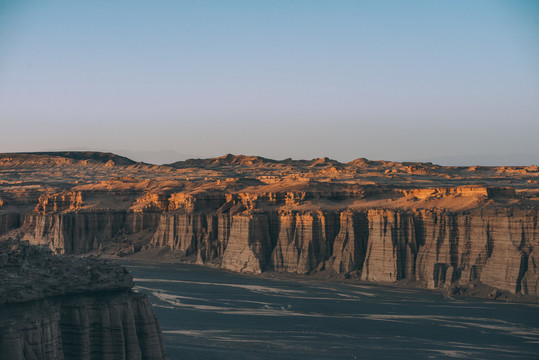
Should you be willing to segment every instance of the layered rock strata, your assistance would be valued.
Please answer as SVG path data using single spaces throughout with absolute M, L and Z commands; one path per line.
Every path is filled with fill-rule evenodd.
M 324 158 L 309 160 L 274 160 L 253 156 L 229 155 L 211 159 L 194 159 L 161 166 L 133 162 L 112 154 L 67 152 L 44 154 L 0 154 L 0 237 L 16 237 L 37 245 L 42 244 L 60 254 L 108 253 L 126 255 L 150 248 L 171 249 L 166 256 L 178 256 L 179 260 L 244 272 L 272 271 L 305 274 L 322 271 L 344 273 L 366 281 L 383 282 L 408 281 L 428 288 L 474 286 L 480 283 L 516 294 L 538 295 L 539 239 L 537 221 L 539 205 L 539 167 L 533 166 L 479 167 L 448 167 L 425 163 L 404 163 L 359 159 L 346 163 Z
M 57 253 L 78 254 L 99 251 L 129 235 L 144 234 L 146 247 L 161 247 L 180 251 L 186 256 L 195 256 L 199 264 L 214 263 L 228 270 L 257 273 L 268 270 L 305 274 L 316 270 L 329 269 L 345 273 L 357 270 L 363 280 L 378 282 L 392 282 L 403 279 L 419 281 L 429 288 L 472 282 L 478 280 L 490 286 L 515 293 L 539 295 L 537 270 L 539 242 L 537 210 L 509 209 L 482 209 L 466 211 L 386 209 L 317 211 L 245 210 L 235 205 L 227 209 L 220 207 L 213 212 L 197 212 L 175 211 L 159 214 L 109 212 L 91 213 L 72 212 L 56 214 L 27 214 L 22 224 L 23 238 L 33 244 L 46 244 Z
M 169 228 L 171 241 L 162 243 L 160 236 L 154 236 L 154 245 L 184 250 L 189 254 L 197 253 L 200 264 L 220 257 L 222 267 L 233 271 L 258 272 L 269 270 L 303 274 L 329 267 L 338 272 L 360 271 L 362 280 L 388 282 L 406 279 L 418 281 L 431 288 L 458 283 L 464 284 L 478 280 L 493 287 L 516 293 L 539 295 L 537 284 L 537 250 L 539 246 L 539 230 L 537 224 L 537 210 L 493 210 L 454 212 L 426 210 L 418 211 L 380 210 L 329 212 L 298 212 L 225 215 L 205 215 L 196 222 L 191 221 L 192 215 L 174 215 L 181 227 Z M 160 221 L 169 224 L 170 216 L 165 214 Z M 179 229 L 179 233 L 174 235 L 174 229 Z
M 98 212 L 71 212 L 46 214 L 32 213 L 26 214 L 23 220 L 24 234 L 21 239 L 37 245 L 47 244 L 58 254 L 82 254 L 101 249 L 103 245 L 133 234 L 141 233 L 145 231 L 154 232 L 158 225 L 160 218 L 159 214 L 112 211 L 100 211 Z
M 0 354 L 7 359 L 165 359 L 165 353 L 158 323 L 146 295 L 132 293 L 133 282 L 126 270 L 110 262 L 93 258 L 73 258 L 53 256 L 44 249 L 15 242 L 0 242 Z
M 109 245 L 125 235 L 146 231 L 146 246 L 161 247 L 180 251 L 186 256 L 196 256 L 198 264 L 215 263 L 228 270 L 257 273 L 268 270 L 304 274 L 327 268 L 339 272 L 359 271 L 363 280 L 378 282 L 392 282 L 404 279 L 416 280 L 431 288 L 478 280 L 490 286 L 515 293 L 539 295 L 537 266 L 538 262 L 539 236 L 536 210 L 495 209 L 454 212 L 439 210 L 370 209 L 363 211 L 245 211 L 235 214 L 225 211 L 210 213 L 193 213 L 179 212 L 162 214 L 80 213 L 29 215 L 24 220 L 25 233 L 23 238 L 34 244 L 47 244 L 58 253 L 79 254 L 98 250 L 104 245 Z

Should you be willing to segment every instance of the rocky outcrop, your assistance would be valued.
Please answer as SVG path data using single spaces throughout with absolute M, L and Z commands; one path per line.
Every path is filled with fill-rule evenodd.
M 36 207 L 35 211 L 42 214 L 62 212 L 67 210 L 70 211 L 77 211 L 81 207 L 83 203 L 82 192 L 78 191 L 79 192 L 71 192 L 55 194 L 49 195 L 50 194 L 45 194 L 40 197 L 38 205 Z
M 133 293 L 130 289 L 133 285 L 132 278 L 126 270 L 110 262 L 93 258 L 74 258 L 52 255 L 41 247 L 35 247 L 16 242 L 2 242 L 0 248 L 0 354 L 7 359 L 165 359 L 165 353 L 158 323 L 146 295 Z

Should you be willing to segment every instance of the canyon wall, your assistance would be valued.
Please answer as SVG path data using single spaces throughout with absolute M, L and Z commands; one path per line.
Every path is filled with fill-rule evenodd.
M 159 326 L 148 299 L 145 295 L 134 293 L 129 289 L 134 285 L 131 276 L 119 266 L 102 260 L 92 259 L 75 259 L 52 255 L 40 248 L 13 242 L 0 243 L 0 352 L 2 358 L 18 360 L 28 359 L 165 359 L 165 353 Z
M 378 282 L 392 282 L 405 279 L 413 280 L 429 288 L 471 283 L 477 280 L 490 286 L 513 293 L 539 295 L 537 266 L 539 262 L 539 233 L 536 210 L 495 208 L 464 211 L 383 209 L 329 211 L 271 210 L 246 210 L 237 203 L 210 211 L 203 212 L 176 210 L 159 214 L 108 212 L 94 213 L 26 214 L 22 226 L 24 233 L 23 238 L 34 244 L 47 244 L 58 253 L 83 253 L 99 250 L 104 245 L 121 242 L 122 237 L 144 231 L 146 246 L 172 249 L 194 259 L 200 264 L 212 263 L 232 271 L 259 273 L 268 270 L 303 274 L 324 270 L 346 273 L 356 271 L 363 280 Z
M 0 238 L 16 238 L 37 245 L 45 245 L 58 254 L 109 254 L 123 256 L 146 251 L 176 261 L 188 261 L 234 271 L 256 273 L 271 271 L 302 274 L 319 273 L 342 273 L 346 276 L 374 282 L 407 282 L 430 288 L 484 285 L 516 294 L 538 295 L 539 238 L 537 220 L 539 205 L 539 170 L 538 166 L 479 167 L 448 167 L 427 163 L 404 163 L 359 159 L 346 163 L 324 158 L 308 160 L 272 160 L 254 156 L 232 155 L 209 159 L 193 159 L 161 166 L 133 162 L 113 154 L 97 153 L 55 152 L 28 154 L 0 154 Z
M 157 228 L 160 218 L 160 214 L 120 211 L 101 211 L 97 212 L 75 212 L 43 214 L 33 212 L 24 215 L 22 225 L 25 230 L 22 239 L 35 245 L 46 244 L 58 254 L 82 254 L 99 250 L 105 244 L 131 235 L 148 231 L 153 233 Z

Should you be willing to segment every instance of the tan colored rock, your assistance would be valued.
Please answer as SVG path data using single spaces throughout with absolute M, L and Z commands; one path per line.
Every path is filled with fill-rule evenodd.
M 55 213 L 66 211 L 76 211 L 82 207 L 83 201 L 82 192 L 77 191 L 75 192 L 71 192 L 55 194 L 49 195 L 45 194 L 41 196 L 35 210 L 36 212 L 44 214 Z
M 241 272 L 252 273 L 260 273 L 265 270 L 271 249 L 271 242 L 269 236 L 269 228 L 268 219 L 265 215 L 253 214 L 242 214 L 233 216 L 228 242 L 223 255 L 222 266 L 224 269 Z
M 536 285 L 532 275 L 534 271 L 534 257 L 530 254 L 536 243 L 539 236 L 537 224 L 537 213 L 530 214 L 522 211 L 500 211 L 492 214 L 488 226 L 488 235 L 492 250 L 491 256 L 487 260 L 486 264 L 481 274 L 481 281 L 486 284 L 502 290 L 507 290 L 513 293 L 519 293 L 522 289 L 522 281 L 525 274 L 531 268 L 525 281 L 525 293 L 535 292 Z
M 183 251 L 187 256 L 196 252 L 198 243 L 204 236 L 207 231 L 206 218 L 204 215 L 196 214 L 166 214 L 161 216 L 159 224 L 152 240 L 152 244 L 158 247 L 166 247 Z
M 329 258 L 334 237 L 334 219 L 321 212 L 309 212 L 307 213 L 283 213 L 279 218 L 279 233 L 275 248 L 272 253 L 271 262 L 273 269 L 277 271 L 298 273 L 303 274 L 308 273 L 317 268 L 321 262 L 323 262 Z

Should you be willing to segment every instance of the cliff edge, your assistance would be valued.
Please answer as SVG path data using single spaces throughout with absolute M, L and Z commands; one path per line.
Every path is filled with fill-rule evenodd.
M 165 351 L 158 322 L 146 296 L 132 292 L 133 280 L 127 270 L 111 262 L 94 258 L 74 258 L 66 256 L 53 256 L 50 250 L 15 241 L 2 241 L 0 245 L 0 353 L 4 359 L 29 359 L 165 359 Z

